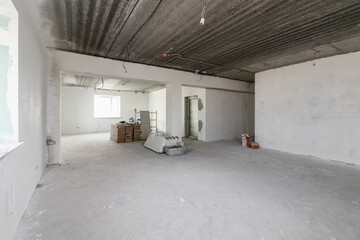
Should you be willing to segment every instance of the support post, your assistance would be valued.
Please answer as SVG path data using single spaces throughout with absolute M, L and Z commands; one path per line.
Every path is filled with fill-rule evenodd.
M 170 83 L 166 84 L 166 128 L 167 134 L 174 136 L 182 137 L 182 101 L 182 85 L 181 83 L 173 82 L 175 83 Z
M 61 127 L 60 104 L 61 98 L 60 94 L 61 88 L 61 73 L 55 61 L 51 58 L 53 64 L 50 66 L 49 73 L 47 96 L 47 137 L 56 142 L 56 145 L 48 145 L 48 164 L 61 164 Z

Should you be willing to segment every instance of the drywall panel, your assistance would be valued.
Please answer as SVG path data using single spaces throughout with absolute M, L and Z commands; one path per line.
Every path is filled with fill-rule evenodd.
M 144 93 L 109 91 L 103 91 L 99 90 L 95 91 L 91 89 L 75 87 L 61 87 L 61 128 L 62 134 L 77 134 L 97 132 L 106 132 L 110 131 L 110 125 L 122 121 L 128 121 L 130 117 L 134 117 L 134 113 L 135 107 L 139 111 L 144 110 L 148 110 L 148 93 Z M 121 100 L 121 118 L 94 118 L 94 94 L 107 95 L 113 95 L 120 96 Z
M 193 96 L 197 96 L 198 98 L 198 107 L 199 105 L 198 114 L 199 129 L 198 132 L 198 140 L 206 141 L 206 89 L 202 88 L 186 87 L 182 87 L 182 122 L 183 136 L 185 136 L 185 108 L 184 103 L 185 105 L 185 97 Z
M 160 90 L 150 92 L 148 96 L 149 96 L 149 100 L 148 105 L 149 103 L 149 111 L 157 111 L 157 119 L 158 129 L 165 132 L 166 130 L 166 90 L 165 88 Z
M 322 59 L 267 71 L 256 74 L 256 138 L 262 147 L 294 153 L 308 155 L 352 163 L 360 164 L 360 150 L 359 146 L 360 136 L 360 52 L 356 52 Z
M 254 134 L 254 103 L 255 99 L 254 94 L 243 93 L 217 90 L 206 90 L 206 141 L 213 141 L 223 139 L 234 139 L 241 138 L 242 133 Z
M 47 56 L 45 48 L 38 34 L 36 26 L 28 10 L 27 1 L 13 0 L 19 15 L 19 57 L 18 82 L 19 94 L 18 98 L 19 104 L 18 112 L 19 116 L 19 139 L 25 143 L 22 146 L 0 160 L 0 238 L 6 240 L 10 240 L 25 210 L 35 188 L 44 170 L 46 162 L 46 100 L 47 60 Z M 13 206 L 9 206 L 9 197 L 13 196 Z

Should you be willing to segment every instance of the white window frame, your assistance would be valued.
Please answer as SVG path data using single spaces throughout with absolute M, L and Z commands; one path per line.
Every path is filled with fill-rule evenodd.
M 121 118 L 121 97 L 117 95 L 109 95 L 99 94 L 95 94 L 94 97 L 94 115 L 93 115 L 95 119 L 114 119 Z M 111 98 L 111 107 L 110 105 L 111 113 L 108 115 L 100 115 L 97 111 L 97 102 L 96 104 L 97 99 L 101 98 L 102 97 L 107 98 Z M 116 99 L 118 106 L 118 113 L 114 112 L 112 112 L 113 110 L 112 104 L 113 104 L 114 99 Z
M 19 99 L 18 90 L 18 33 L 19 29 L 18 20 L 18 13 L 11 0 L 0 0 L 0 14 L 9 18 L 10 20 L 8 26 L 5 28 L 0 28 L 0 45 L 9 48 L 9 61 L 11 61 L 8 69 L 6 79 L 0 79 L 0 81 L 6 81 L 7 88 L 5 93 L 6 95 L 2 95 L 2 99 L 6 98 L 5 105 L 3 101 L 2 106 L 7 109 L 7 113 L 1 116 L 0 115 L 0 120 L 10 122 L 11 131 L 6 128 L 0 129 L 0 161 L 11 152 L 23 144 L 23 142 L 19 142 L 19 118 L 18 97 Z M 4 94 L 3 90 L 0 94 Z

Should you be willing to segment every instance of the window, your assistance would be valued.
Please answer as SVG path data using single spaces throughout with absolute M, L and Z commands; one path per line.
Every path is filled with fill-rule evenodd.
M 94 98 L 94 118 L 120 118 L 120 96 L 99 95 L 95 95 Z
M 18 142 L 18 15 L 16 9 L 12 4 L 11 0 L 1 0 L 0 3 L 0 144 L 5 143 Z
M 11 0 L 0 0 L 0 161 L 10 152 L 22 144 L 23 143 L 18 142 L 18 14 Z

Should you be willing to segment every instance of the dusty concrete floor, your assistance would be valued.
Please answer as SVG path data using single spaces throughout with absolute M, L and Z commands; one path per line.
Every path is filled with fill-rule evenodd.
M 239 239 L 250 240 L 255 239 L 318 240 L 339 240 L 360 239 L 360 167 L 262 149 L 258 150 L 244 149 L 237 141 L 221 141 L 209 143 L 189 141 L 187 155 L 172 158 L 149 151 L 138 142 L 122 144 L 108 143 L 108 133 L 64 137 L 63 166 L 49 168 L 43 177 L 18 228 L 15 239 L 28 240 L 33 239 L 66 240 L 97 239 L 136 240 L 217 239 L 222 240 Z

